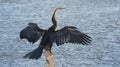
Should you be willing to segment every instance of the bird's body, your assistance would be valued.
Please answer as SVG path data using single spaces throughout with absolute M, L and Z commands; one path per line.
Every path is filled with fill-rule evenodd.
M 51 35 L 55 32 L 51 31 L 51 28 L 49 28 L 44 34 L 41 40 L 40 46 L 41 45 L 45 48 L 47 49 L 48 47 L 48 49 L 51 48 L 53 43 L 51 39 Z
M 80 32 L 81 31 L 78 31 L 76 27 L 72 26 L 66 26 L 59 30 L 56 30 L 57 26 L 57 22 L 55 17 L 56 13 L 58 10 L 62 10 L 64 8 L 57 8 L 54 12 L 52 18 L 53 25 L 47 30 L 45 30 L 39 29 L 39 31 L 35 31 L 35 32 L 39 32 L 41 34 L 41 33 L 44 35 L 39 35 L 38 37 L 39 37 L 43 36 L 40 43 L 38 48 L 37 48 L 31 52 L 25 55 L 24 57 L 26 58 L 33 59 L 37 59 L 41 57 L 43 50 L 44 49 L 50 49 L 50 51 L 53 45 L 54 42 L 55 44 L 56 42 L 57 46 L 61 45 L 65 43 L 69 43 L 67 42 L 72 43 L 76 43 L 80 44 L 87 45 L 91 43 L 91 37 L 89 37 L 89 36 L 85 34 Z M 33 34 L 29 34 L 29 37 L 23 37 L 27 39 L 33 36 Z M 31 40 L 33 40 L 37 38 L 36 36 L 34 39 Z M 34 32 L 32 31 L 31 31 L 32 33 Z M 24 35 L 23 33 L 22 35 Z M 27 33 L 28 35 L 28 32 Z

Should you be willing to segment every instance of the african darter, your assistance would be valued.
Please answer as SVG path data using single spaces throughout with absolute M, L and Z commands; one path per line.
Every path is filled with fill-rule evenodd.
M 33 59 L 37 59 L 41 57 L 43 50 L 44 49 L 50 49 L 50 51 L 53 45 L 54 42 L 55 44 L 56 42 L 57 46 L 61 45 L 65 43 L 76 43 L 86 45 L 90 44 L 92 40 L 91 41 L 91 37 L 79 31 L 78 32 L 78 28 L 73 26 L 66 26 L 59 30 L 56 30 L 57 27 L 56 14 L 58 11 L 63 9 L 65 8 L 56 8 L 54 12 L 52 18 L 53 25 L 47 30 L 40 29 L 37 25 L 38 24 L 33 23 L 29 23 L 27 27 L 20 32 L 20 38 L 23 39 L 23 38 L 28 40 L 30 42 L 35 43 L 42 35 L 42 38 L 40 44 L 36 49 L 29 53 L 24 56 L 26 58 Z

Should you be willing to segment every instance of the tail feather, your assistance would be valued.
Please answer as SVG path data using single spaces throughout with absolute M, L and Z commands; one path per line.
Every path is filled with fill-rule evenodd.
M 30 52 L 24 56 L 24 58 L 35 59 L 36 59 L 40 58 L 43 52 L 43 48 L 38 48 L 36 49 L 31 52 Z

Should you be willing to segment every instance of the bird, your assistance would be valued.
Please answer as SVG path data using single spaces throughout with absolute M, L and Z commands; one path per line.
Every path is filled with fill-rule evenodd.
M 35 25 L 37 24 L 31 23 L 30 23 L 28 27 L 24 29 L 24 32 L 23 32 L 21 32 L 22 34 L 21 33 L 21 38 L 26 38 L 29 39 L 27 40 L 34 43 L 35 42 L 42 36 L 41 41 L 38 47 L 32 51 L 28 53 L 23 57 L 25 58 L 34 59 L 38 60 L 37 59 L 41 57 L 42 54 L 44 49 L 48 49 L 51 50 L 54 42 L 55 43 L 56 43 L 57 46 L 61 45 L 65 43 L 73 43 L 73 44 L 75 43 L 80 44 L 87 45 L 91 44 L 92 40 L 92 38 L 86 34 L 79 31 L 77 27 L 73 26 L 66 26 L 58 30 L 56 30 L 57 26 L 56 14 L 57 12 L 62 10 L 66 8 L 64 8 L 58 7 L 60 8 L 56 8 L 53 13 L 52 17 L 52 21 L 53 25 L 46 30 L 41 29 L 37 26 Z M 25 31 L 27 33 L 25 33 L 27 37 L 24 36 L 24 37 L 23 36 L 23 35 Z M 30 30 L 26 30 L 28 29 L 30 28 Z M 38 33 L 40 34 L 37 34 Z

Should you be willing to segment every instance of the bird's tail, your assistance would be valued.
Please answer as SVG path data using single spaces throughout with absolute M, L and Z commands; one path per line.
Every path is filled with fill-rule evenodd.
M 24 56 L 24 58 L 35 59 L 36 59 L 40 58 L 43 52 L 43 48 L 38 48 L 36 49 L 31 52 L 30 52 Z

